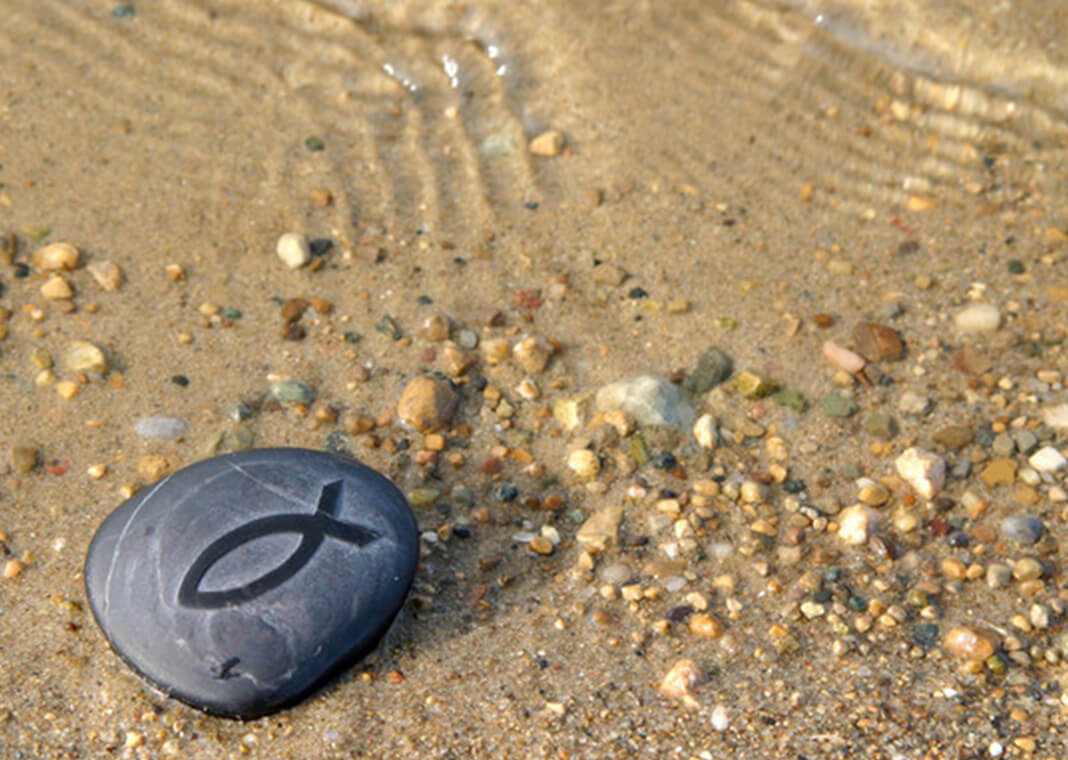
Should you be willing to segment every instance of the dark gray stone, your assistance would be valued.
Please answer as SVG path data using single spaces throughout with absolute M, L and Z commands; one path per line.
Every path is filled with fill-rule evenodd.
M 137 671 L 169 695 L 213 714 L 250 720 L 300 700 L 330 676 L 372 649 L 398 613 L 414 576 L 418 555 L 418 529 L 405 499 L 387 478 L 354 461 L 304 449 L 259 449 L 222 456 L 196 463 L 139 492 L 106 518 L 91 542 L 86 563 L 86 585 L 92 611 L 115 651 Z
M 686 379 L 686 387 L 691 393 L 702 394 L 723 383 L 729 378 L 733 370 L 733 363 L 730 357 L 724 352 L 716 347 L 712 347 L 699 356 L 695 368 Z

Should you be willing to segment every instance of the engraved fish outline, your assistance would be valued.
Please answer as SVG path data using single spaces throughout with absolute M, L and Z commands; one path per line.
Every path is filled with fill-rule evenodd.
M 343 480 L 336 480 L 322 486 L 315 513 L 299 513 L 276 514 L 260 518 L 231 530 L 208 545 L 193 562 L 182 581 L 178 591 L 178 603 L 186 608 L 216 609 L 252 600 L 284 583 L 299 572 L 315 553 L 327 536 L 358 546 L 363 546 L 381 538 L 380 534 L 366 527 L 335 519 L 340 507 Z M 213 566 L 225 556 L 249 542 L 266 536 L 285 533 L 297 533 L 302 536 L 299 545 L 283 563 L 261 576 L 240 586 L 218 591 L 202 591 L 199 587 L 204 577 Z

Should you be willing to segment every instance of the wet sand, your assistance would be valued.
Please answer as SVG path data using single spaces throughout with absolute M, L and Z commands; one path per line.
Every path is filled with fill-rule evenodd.
M 8 0 L 0 36 L 0 231 L 14 242 L 0 269 L 0 394 L 6 414 L 0 466 L 0 745 L 8 757 L 630 757 L 1062 757 L 1066 751 L 1065 471 L 1035 469 L 1036 450 L 1064 451 L 1065 316 L 1068 309 L 1064 23 L 1046 2 L 968 11 L 915 2 L 864 6 L 661 3 L 607 4 L 203 3 L 190 0 L 120 3 Z M 211 718 L 149 689 L 111 652 L 87 610 L 81 566 L 95 526 L 153 472 L 249 445 L 344 449 L 389 476 L 415 501 L 425 550 L 411 600 L 381 649 L 299 707 L 249 724 Z M 715 447 L 703 447 L 691 433 L 597 415 L 589 398 L 603 385 L 646 372 L 678 383 L 695 412 L 715 419 Z M 396 419 L 396 401 L 413 376 L 451 369 L 461 401 L 441 449 Z M 824 358 L 825 341 L 857 350 L 856 325 L 878 323 L 902 337 L 905 354 L 850 372 Z M 894 466 L 910 446 L 938 455 L 949 473 L 928 500 Z M 736 375 L 705 394 L 685 390 L 700 355 L 714 345 L 731 358 Z M 618 541 L 597 553 L 577 537 L 588 517 L 622 505 Z M 878 485 L 887 495 L 869 508 L 870 537 L 854 546 L 840 535 L 840 516 Z M 488 352 L 531 335 L 556 347 L 543 371 Z M 274 253 L 286 231 L 322 241 L 310 266 L 290 270 Z M 182 418 L 190 429 L 179 442 L 139 438 L 133 424 L 150 415 Z M 33 251 L 58 241 L 80 249 L 79 266 L 55 274 L 34 265 Z M 446 314 L 454 343 L 478 339 L 461 374 L 425 319 Z M 662 679 L 679 660 L 692 660 L 702 676 L 681 699 L 661 692 Z M 106 370 L 69 368 L 72 341 L 89 341 L 104 351 Z M 1005 517 L 1036 516 L 1043 534 L 1030 544 L 1006 535 Z M 290 378 L 316 392 L 310 405 L 279 403 L 270 390 Z M 742 372 L 801 395 L 746 397 L 736 383 Z M 956 317 L 977 302 L 996 308 L 996 328 L 976 330 Z M 945 635 L 959 628 L 975 633 L 977 659 L 955 654 Z M 565 137 L 557 156 L 531 154 L 530 141 L 550 129 Z M 597 454 L 597 474 L 570 469 L 569 454 L 582 448 Z M 92 271 L 108 261 L 122 269 L 122 285 L 109 291 Z M 288 327 L 282 309 L 296 297 L 312 302 Z M 59 275 L 73 294 L 49 299 L 41 289 Z M 581 413 L 574 429 L 562 411 L 572 399 Z M 533 536 L 549 538 L 551 554 L 531 550 Z

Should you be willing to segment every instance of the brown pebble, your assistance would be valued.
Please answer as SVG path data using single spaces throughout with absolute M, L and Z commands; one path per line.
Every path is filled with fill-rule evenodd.
M 951 359 L 954 368 L 964 373 L 978 376 L 988 372 L 993 366 L 991 359 L 983 352 L 977 348 L 969 345 L 961 348 L 954 352 Z
M 529 550 L 537 554 L 545 556 L 552 554 L 554 550 L 554 546 L 550 540 L 544 536 L 539 535 L 533 538 L 528 545 Z
M 996 652 L 996 641 L 991 635 L 979 630 L 963 626 L 957 626 L 947 632 L 943 641 L 944 648 L 951 654 L 960 658 L 973 661 L 984 661 Z
M 17 445 L 12 447 L 11 452 L 11 459 L 12 467 L 17 474 L 25 474 L 30 472 L 38 465 L 38 451 L 35 446 Z
M 854 328 L 853 335 L 857 351 L 869 361 L 896 361 L 902 357 L 904 350 L 904 345 L 898 333 L 890 328 L 876 323 L 862 322 Z
M 451 420 L 458 402 L 458 396 L 448 381 L 431 375 L 423 375 L 410 381 L 403 392 L 397 406 L 397 414 L 400 419 L 423 433 L 432 432 L 446 426 Z
M 290 323 L 300 319 L 309 305 L 308 301 L 302 298 L 290 298 L 282 305 L 281 314 L 285 322 Z
M 4 578 L 14 578 L 19 576 L 25 567 L 24 563 L 17 559 L 12 558 L 7 560 L 4 564 L 3 571 Z
M 698 636 L 710 638 L 718 638 L 724 634 L 724 628 L 721 622 L 713 616 L 705 613 L 701 613 L 691 616 L 689 623 L 689 628 L 692 633 Z
M 439 367 L 450 377 L 461 377 L 473 365 L 476 359 L 475 355 L 460 348 L 452 343 L 448 343 L 440 351 L 437 358 Z
M 332 194 L 328 189 L 322 188 L 315 188 L 309 194 L 309 200 L 315 205 L 322 207 L 326 207 L 332 204 L 334 199 Z
M 1005 457 L 1001 457 L 989 460 L 978 476 L 987 487 L 992 488 L 998 485 L 1011 485 L 1015 483 L 1017 466 L 1017 462 L 1013 459 Z
M 63 242 L 58 242 L 41 247 L 34 251 L 31 257 L 32 264 L 37 269 L 46 271 L 71 270 L 77 268 L 80 258 L 80 253 L 73 245 Z
M 818 313 L 812 316 L 813 323 L 820 329 L 827 329 L 833 325 L 834 320 L 831 315 L 824 313 Z
M 532 336 L 519 341 L 513 348 L 513 356 L 517 363 L 527 372 L 531 374 L 537 374 L 543 371 L 553 353 L 553 346 L 546 339 L 536 336 Z
M 534 155 L 545 157 L 554 157 L 560 154 L 564 147 L 565 141 L 563 134 L 559 130 L 551 129 L 543 132 L 531 140 L 529 147 L 530 152 Z
M 174 471 L 177 467 L 178 463 L 175 458 L 167 456 L 154 454 L 149 454 L 141 457 L 138 463 L 137 471 L 140 478 L 149 483 L 157 481 Z
M 433 314 L 426 317 L 419 329 L 419 335 L 424 339 L 433 342 L 438 342 L 446 340 L 450 337 L 451 329 L 451 321 L 447 315 L 441 314 Z
M 706 680 L 705 672 L 691 659 L 682 659 L 675 663 L 665 676 L 660 685 L 659 690 L 666 697 L 682 700 L 688 707 L 698 707 L 700 703 L 694 698 L 692 690 Z

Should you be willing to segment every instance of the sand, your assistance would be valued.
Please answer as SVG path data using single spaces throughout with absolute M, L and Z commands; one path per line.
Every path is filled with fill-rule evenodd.
M 1030 476 L 1028 440 L 1063 451 L 1067 436 L 1052 409 L 1064 401 L 1068 234 L 1065 22 L 1055 2 L 944 8 L 941 3 L 415 3 L 6 0 L 0 31 L 0 230 L 15 242 L 0 268 L 0 397 L 4 413 L 0 491 L 5 577 L 0 578 L 0 746 L 5 757 L 751 757 L 1063 757 L 1066 747 L 1064 470 Z M 249 724 L 209 717 L 147 688 L 110 650 L 87 610 L 81 568 L 95 526 L 131 492 L 168 468 L 246 445 L 345 449 L 391 477 L 412 497 L 427 539 L 412 598 L 381 650 L 296 708 Z M 646 372 L 681 383 L 711 345 L 746 371 L 796 395 L 748 399 L 731 381 L 686 399 L 719 430 L 716 449 L 702 449 L 687 429 L 671 432 L 595 414 L 585 400 L 605 384 Z M 445 440 L 429 441 L 395 421 L 397 399 L 412 376 L 451 367 L 462 400 Z M 851 374 L 824 359 L 825 341 L 853 350 L 859 322 L 887 325 L 904 339 L 905 355 Z M 945 459 L 950 477 L 932 502 L 895 474 L 894 460 L 914 444 Z M 834 517 L 874 483 L 888 491 L 867 542 L 843 542 Z M 594 556 L 575 536 L 587 517 L 622 505 L 620 539 Z M 189 429 L 180 441 L 146 440 L 134 428 L 146 416 L 180 417 Z M 274 253 L 279 236 L 293 231 L 313 240 L 311 263 L 293 270 Z M 547 368 L 531 374 L 507 352 L 531 335 L 554 347 Z M 78 267 L 49 275 L 31 253 L 59 241 L 79 249 Z M 1045 532 L 1033 545 L 1001 535 L 1003 517 L 1037 515 Z M 306 383 L 318 399 L 308 406 L 272 401 L 271 388 L 288 379 Z M 953 317 L 976 301 L 996 307 L 995 329 L 962 327 Z M 75 340 L 100 347 L 107 365 L 71 369 L 65 361 Z M 569 469 L 569 453 L 584 447 L 599 454 L 597 474 Z M 662 678 L 687 659 L 699 674 L 663 694 Z M 579 426 L 571 431 L 553 411 L 574 399 Z M 311 302 L 288 327 L 282 311 L 294 297 Z

